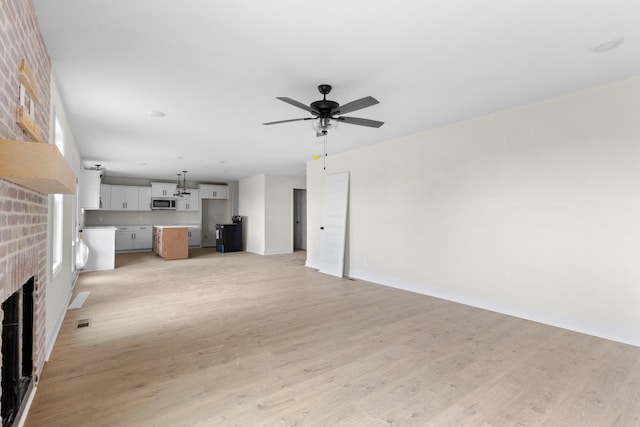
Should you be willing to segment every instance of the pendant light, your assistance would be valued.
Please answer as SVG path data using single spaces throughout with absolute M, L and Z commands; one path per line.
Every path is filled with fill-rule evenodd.
M 176 188 L 176 190 L 174 194 L 174 197 L 184 198 L 188 198 L 191 194 L 188 189 L 186 185 L 186 177 L 187 171 L 183 171 L 182 170 L 183 174 L 179 173 L 177 174 L 178 178 Z M 184 175 L 181 181 L 181 176 L 184 174 Z

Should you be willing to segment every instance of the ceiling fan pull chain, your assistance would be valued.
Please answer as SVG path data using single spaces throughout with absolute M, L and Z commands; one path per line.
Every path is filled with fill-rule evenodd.
M 324 133 L 324 148 L 323 165 L 323 169 L 326 170 L 326 166 L 327 148 L 327 141 L 328 133 L 326 130 Z

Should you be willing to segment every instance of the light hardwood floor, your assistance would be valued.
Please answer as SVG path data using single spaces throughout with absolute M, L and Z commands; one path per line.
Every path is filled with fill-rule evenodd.
M 50 360 L 46 365 L 25 426 L 334 426 L 629 426 L 640 425 L 640 348 L 609 341 L 450 302 L 361 281 L 334 278 L 304 267 L 304 251 L 291 255 L 261 256 L 245 253 L 220 254 L 208 249 L 193 250 L 188 260 L 165 261 L 149 253 L 118 255 L 116 270 L 81 274 L 74 292 L 92 291 L 82 309 L 68 311 Z M 91 319 L 90 327 L 75 328 L 79 319 Z

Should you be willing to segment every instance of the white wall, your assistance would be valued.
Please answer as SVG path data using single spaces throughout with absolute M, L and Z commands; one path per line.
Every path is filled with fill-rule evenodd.
M 265 254 L 265 191 L 266 175 L 263 174 L 243 179 L 239 181 L 239 213 L 243 218 L 243 233 L 245 251 L 260 254 Z
M 348 250 L 350 276 L 485 308 L 640 346 L 640 261 L 640 119 L 640 77 L 557 98 L 331 157 L 327 163 L 327 174 L 347 171 L 351 173 Z M 308 162 L 308 266 L 317 266 L 321 219 L 323 170 L 320 162 Z
M 265 228 L 265 254 L 281 254 L 293 252 L 293 189 L 306 189 L 306 177 L 267 176 L 265 190 L 266 199 L 265 210 L 266 217 Z
M 293 252 L 293 190 L 306 188 L 306 181 L 304 177 L 272 176 L 263 174 L 241 180 L 239 184 L 239 214 L 243 216 L 244 226 L 245 247 L 247 251 L 263 255 L 280 254 Z
M 67 308 L 76 274 L 73 247 L 77 233 L 77 227 L 72 220 L 76 217 L 76 195 L 63 195 L 63 210 L 64 214 L 63 233 L 62 264 L 54 275 L 51 271 L 51 253 L 52 207 L 53 196 L 49 196 L 49 220 L 47 249 L 48 247 L 48 262 L 47 271 L 48 281 L 46 291 L 46 307 L 45 342 L 47 359 L 52 349 Z M 64 156 L 78 176 L 81 166 L 79 153 L 72 130 L 67 119 L 63 104 L 57 87 L 52 76 L 51 81 L 51 135 L 49 139 L 51 142 L 55 141 L 53 134 L 55 130 L 55 118 L 56 114 L 64 132 Z

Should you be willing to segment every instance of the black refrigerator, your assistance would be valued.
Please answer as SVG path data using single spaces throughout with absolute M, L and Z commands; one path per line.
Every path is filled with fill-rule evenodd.
M 231 224 L 216 224 L 216 252 L 227 252 L 242 251 L 242 223 L 233 223 Z

